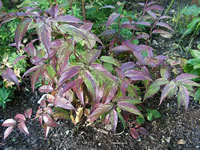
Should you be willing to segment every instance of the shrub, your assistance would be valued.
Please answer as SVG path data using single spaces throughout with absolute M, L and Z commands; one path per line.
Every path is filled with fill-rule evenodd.
M 142 103 L 163 89 L 159 106 L 167 96 L 174 96 L 177 92 L 178 98 L 178 106 L 184 105 L 187 110 L 189 102 L 189 94 L 193 92 L 192 86 L 200 86 L 191 80 L 197 77 L 196 75 L 186 74 L 182 74 L 172 79 L 170 77 L 170 69 L 168 65 L 165 61 L 166 57 L 162 56 L 154 56 L 153 49 L 148 44 L 151 40 L 153 34 L 158 33 L 165 37 L 169 37 L 170 32 L 157 28 L 158 26 L 168 30 L 172 30 L 170 26 L 162 21 L 169 16 L 163 16 L 159 17 L 152 11 L 158 11 L 164 9 L 154 2 L 140 3 L 144 8 L 141 16 L 135 20 L 129 17 L 124 16 L 114 11 L 108 18 L 105 24 L 105 30 L 102 34 L 105 42 L 108 35 L 107 45 L 103 45 L 102 41 L 94 34 L 91 31 L 93 24 L 89 22 L 84 22 L 73 16 L 61 14 L 59 5 L 55 4 L 46 11 L 39 11 L 37 7 L 33 8 L 26 8 L 22 13 L 5 14 L 4 19 L 19 17 L 23 20 L 18 25 L 15 36 L 15 44 L 17 49 L 26 51 L 26 55 L 20 56 L 17 60 L 29 58 L 33 66 L 24 73 L 23 77 L 31 73 L 31 83 L 32 91 L 35 91 L 35 84 L 41 77 L 44 84 L 39 87 L 40 92 L 45 93 L 38 102 L 40 105 L 36 114 L 35 118 L 37 118 L 44 129 L 45 137 L 47 137 L 50 127 L 57 127 L 56 120 L 64 117 L 59 113 L 58 108 L 64 111 L 65 115 L 69 116 L 74 124 L 86 119 L 88 124 L 92 124 L 95 120 L 99 119 L 106 124 L 111 124 L 113 132 L 115 133 L 119 119 L 125 128 L 129 128 L 133 138 L 137 139 L 140 133 L 145 135 L 149 132 L 141 126 L 145 119 L 151 120 L 160 117 L 156 110 L 146 110 L 147 114 L 144 115 L 145 111 L 142 107 Z M 19 113 L 14 119 L 8 119 L 2 125 L 8 127 L 4 134 L 4 139 L 11 133 L 15 125 L 24 133 L 29 134 L 25 124 L 25 116 Z M 34 38 L 26 45 L 20 43 L 28 29 L 34 29 L 37 33 L 38 37 Z M 11 69 L 7 69 L 1 74 L 4 78 L 13 82 L 19 86 L 17 78 Z M 123 28 L 130 30 L 133 36 L 126 40 L 121 33 Z M 126 60 L 118 59 L 118 54 L 125 56 Z M 146 14 L 150 14 L 151 19 L 144 20 Z M 145 43 L 141 44 L 140 39 L 145 39 Z M 30 108 L 26 116 L 31 116 Z M 134 40 L 138 40 L 137 44 L 134 44 Z M 115 6 L 104 6 L 113 8 Z M 117 28 L 113 25 L 117 24 Z

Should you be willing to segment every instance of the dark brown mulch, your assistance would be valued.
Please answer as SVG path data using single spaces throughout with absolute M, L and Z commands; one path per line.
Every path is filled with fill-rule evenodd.
M 27 120 L 27 126 L 31 136 L 26 136 L 18 131 L 17 129 L 8 137 L 6 141 L 3 140 L 3 133 L 5 129 L 4 127 L 0 127 L 0 149 L 5 150 L 36 150 L 40 149 L 45 150 L 58 150 L 62 149 L 71 150 L 80 150 L 85 149 L 92 150 L 123 150 L 127 149 L 142 150 L 196 150 L 200 149 L 200 105 L 191 100 L 191 104 L 188 111 L 186 111 L 182 108 L 177 111 L 177 106 L 175 100 L 171 99 L 162 104 L 160 110 L 163 118 L 152 121 L 154 122 L 145 123 L 145 127 L 149 130 L 150 134 L 146 137 L 142 136 L 137 140 L 135 140 L 131 137 L 129 133 L 125 131 L 123 134 L 118 135 L 114 135 L 104 129 L 102 125 L 97 125 L 92 127 L 88 127 L 84 126 L 74 127 L 70 121 L 64 121 L 62 120 L 58 122 L 59 126 L 51 130 L 49 135 L 47 139 L 44 139 L 44 135 L 43 131 L 41 127 L 37 121 Z M 20 92 L 18 98 L 14 101 L 8 104 L 7 108 L 4 111 L 0 108 L 0 120 L 2 123 L 5 119 L 12 118 L 17 113 L 23 113 L 25 109 L 30 107 L 34 108 L 34 113 L 37 108 L 37 102 L 40 94 L 37 92 L 33 93 L 29 92 Z M 150 100 L 150 105 L 156 107 L 157 107 L 159 99 L 158 98 Z

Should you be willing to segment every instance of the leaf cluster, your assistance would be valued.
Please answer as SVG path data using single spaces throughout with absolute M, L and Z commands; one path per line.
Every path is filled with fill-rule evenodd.
M 87 120 L 85 123 L 90 125 L 99 119 L 104 123 L 112 126 L 112 131 L 116 132 L 117 127 L 119 120 L 123 125 L 124 129 L 128 128 L 133 138 L 138 138 L 139 133 L 145 135 L 149 132 L 137 121 L 140 117 L 140 121 L 146 119 L 150 121 L 154 118 L 160 117 L 156 110 L 148 110 L 145 116 L 142 103 L 156 94 L 162 91 L 159 105 L 168 97 L 173 96 L 177 94 L 178 106 L 184 105 L 187 110 L 189 103 L 189 95 L 193 93 L 193 86 L 200 86 L 191 80 L 198 76 L 189 74 L 180 74 L 175 79 L 171 79 L 170 68 L 166 61 L 166 57 L 161 55 L 157 56 L 153 53 L 153 48 L 148 45 L 151 41 L 153 34 L 159 34 L 166 38 L 170 37 L 173 30 L 164 20 L 171 17 L 158 15 L 163 8 L 154 1 L 146 3 L 139 3 L 143 10 L 140 16 L 136 19 L 120 14 L 114 6 L 108 5 L 102 7 L 102 9 L 114 9 L 103 26 L 105 30 L 100 34 L 101 40 L 92 31 L 93 23 L 89 22 L 85 22 L 75 16 L 63 14 L 62 7 L 57 4 L 52 5 L 48 10 L 40 11 L 38 7 L 27 7 L 23 9 L 25 11 L 9 14 L 4 13 L 3 20 L 8 20 L 20 17 L 21 21 L 16 30 L 14 39 L 16 48 L 24 51 L 24 55 L 18 57 L 15 62 L 27 58 L 32 63 L 32 67 L 25 72 L 23 76 L 30 76 L 32 90 L 33 92 L 37 81 L 42 80 L 42 84 L 38 90 L 44 94 L 38 102 L 39 106 L 35 119 L 38 119 L 44 130 L 46 138 L 50 128 L 57 126 L 56 121 L 57 119 L 70 117 L 72 121 L 75 125 L 83 120 Z M 1 73 L 3 78 L 13 82 L 19 87 L 18 78 L 9 67 Z M 32 38 L 28 43 L 22 43 L 22 39 L 30 28 L 36 32 L 37 36 Z M 10 121 L 6 120 L 3 125 L 8 127 L 4 134 L 4 139 L 8 136 L 16 124 L 13 119 L 11 125 L 4 125 Z M 24 123 L 25 119 L 20 119 L 20 128 L 24 133 L 28 134 Z M 121 29 L 127 29 L 131 33 L 131 37 L 125 37 Z M 127 58 L 123 60 L 118 58 L 119 54 Z M 53 108 L 59 108 L 63 111 L 59 111 Z M 116 7 L 121 6 L 119 2 Z M 137 43 L 133 42 L 137 39 Z

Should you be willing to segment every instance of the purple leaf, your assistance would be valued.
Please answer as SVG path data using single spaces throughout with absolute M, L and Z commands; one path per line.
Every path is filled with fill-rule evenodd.
M 120 46 L 115 47 L 111 49 L 111 51 L 118 52 L 125 52 L 130 51 L 130 47 L 129 49 L 128 47 L 124 45 L 120 45 Z
M 17 57 L 13 63 L 14 66 L 18 61 L 19 61 L 27 57 L 23 55 L 18 57 Z
M 167 38 L 171 38 L 172 36 L 173 35 L 168 32 L 160 29 L 156 29 L 151 32 L 154 34 L 160 34 L 162 37 Z
M 117 74 L 121 79 L 125 78 L 124 72 L 119 68 L 116 68 L 115 70 Z
M 94 121 L 103 114 L 110 111 L 112 109 L 113 105 L 111 104 L 100 104 L 97 109 L 94 110 L 90 116 L 92 122 L 93 121 Z
M 13 130 L 14 126 L 11 126 L 7 128 L 4 133 L 4 141 L 6 139 Z
M 158 19 L 160 20 L 165 19 L 171 19 L 173 17 L 167 16 L 162 16 Z
M 192 86 L 196 86 L 200 87 L 200 84 L 197 83 L 191 80 L 185 80 L 180 82 L 183 83 L 181 84 L 188 86 L 186 85 Z
M 60 78 L 59 79 L 58 86 L 60 86 L 65 82 L 68 80 L 69 80 L 77 74 L 79 73 L 80 69 L 80 67 L 75 66 L 77 67 L 72 67 L 67 70 L 63 73 L 62 73 Z
M 116 131 L 117 126 L 118 122 L 118 115 L 115 109 L 113 109 L 110 113 L 110 120 L 112 127 L 113 133 L 117 132 Z
M 111 30 L 107 30 L 101 33 L 99 36 L 103 36 L 114 35 L 116 32 L 116 30 L 112 29 Z
M 146 12 L 154 19 L 158 18 L 157 17 L 155 13 L 149 10 L 149 11 Z
M 27 128 L 24 122 L 20 122 L 18 125 L 18 129 L 22 132 L 28 135 L 29 135 L 28 129 Z
M 143 6 L 146 4 L 144 3 L 138 3 L 138 5 Z
M 134 81 L 139 80 L 148 80 L 152 81 L 151 77 L 149 75 L 142 71 L 130 70 L 129 70 L 125 72 L 125 76 L 129 77 L 131 80 L 136 80 Z
M 139 35 L 134 38 L 134 40 L 137 39 L 148 39 L 149 37 L 150 36 L 146 33 L 143 33 Z
M 96 89 L 96 93 L 95 91 L 96 95 L 96 100 L 94 101 L 99 102 L 103 96 L 104 92 L 104 86 L 100 87 L 97 86 Z
M 100 64 L 90 64 L 92 65 L 90 66 L 96 70 L 101 72 L 115 81 L 117 81 L 116 77 L 114 76 L 108 71 Z
M 186 74 L 182 74 L 176 77 L 176 81 L 182 81 L 194 79 L 199 77 L 196 75 L 190 74 L 184 73 Z
M 124 97 L 126 94 L 127 89 L 128 85 L 132 82 L 126 80 L 122 82 L 121 85 L 121 90 Z
M 30 19 L 27 19 L 20 23 L 17 27 L 15 35 L 15 39 L 14 37 L 16 45 L 17 49 L 20 49 L 21 40 L 22 40 L 24 35 L 32 22 L 32 19 L 28 18 Z
M 64 84 L 62 93 L 60 94 L 63 95 L 63 93 L 64 93 L 75 86 L 76 84 L 76 80 L 69 82 L 65 84 Z
M 175 90 L 176 86 L 176 85 L 173 80 L 171 81 L 166 85 L 165 86 L 162 92 L 160 101 L 159 105 L 161 105 L 161 104 L 165 98 L 169 95 L 171 91 Z
M 128 112 L 132 113 L 136 115 L 142 116 L 142 113 L 139 111 L 137 107 L 132 104 L 131 102 L 127 101 L 121 101 L 117 103 L 118 107 L 120 107 L 120 109 L 121 109 Z
M 125 62 L 127 63 L 123 63 L 120 68 L 123 72 L 124 72 L 131 69 L 135 68 L 135 63 L 133 62 Z
M 116 8 L 112 5 L 106 5 L 102 7 L 101 6 L 101 10 L 103 8 L 109 8 L 114 9 Z
M 141 53 L 142 52 L 133 51 L 134 56 L 136 57 L 138 61 L 141 65 L 145 65 L 145 61 Z
M 40 69 L 39 69 L 33 73 L 31 77 L 31 84 L 32 90 L 34 93 L 35 88 L 35 84 L 39 78 L 39 77 L 41 73 Z
M 112 100 L 116 93 L 118 89 L 118 88 L 114 83 L 111 90 L 110 90 L 105 102 L 105 104 L 111 103 L 109 102 Z
M 32 114 L 32 108 L 27 109 L 24 113 L 25 115 L 25 117 L 30 119 Z
M 122 24 L 122 28 L 132 29 L 135 30 L 139 30 L 140 32 L 140 30 L 137 26 L 130 24 Z
M 12 70 L 8 68 L 8 69 L 2 72 L 2 77 L 7 80 L 15 83 L 18 87 L 19 89 L 19 85 L 18 80 L 15 74 Z
M 0 23 L 0 27 L 4 24 L 10 21 L 15 19 L 15 17 L 11 17 L 13 18 L 7 18 L 5 19 Z
M 85 106 L 84 99 L 83 91 L 83 87 L 80 85 L 84 82 L 81 80 L 76 80 L 80 82 L 76 82 L 75 91 L 77 96 L 81 102 L 82 106 Z
M 34 57 L 32 56 L 36 56 L 36 50 L 33 44 L 36 40 L 34 40 L 30 42 L 24 49 L 24 51 L 28 53 L 28 55 Z
M 150 6 L 145 9 L 146 11 L 153 10 L 163 10 L 164 8 L 158 5 L 154 5 Z
M 46 48 L 48 54 L 50 50 L 51 38 L 51 26 L 50 22 L 46 22 L 48 23 L 42 25 L 39 29 L 38 33 L 41 41 L 45 48 Z
M 31 63 L 35 65 L 42 65 L 44 60 L 44 59 L 37 56 L 33 56 L 35 57 L 31 58 Z
M 44 123 L 48 126 L 52 127 L 56 127 L 57 125 L 55 121 L 47 114 L 44 114 L 43 117 Z
M 22 114 L 17 114 L 14 119 L 19 122 L 23 122 L 27 120 L 26 119 L 24 115 Z
M 182 86 L 180 86 L 179 89 L 178 96 L 177 94 L 178 103 L 178 107 L 180 107 L 183 103 L 185 106 L 185 110 L 189 109 L 188 108 L 189 102 L 189 93 L 186 87 Z
M 90 58 L 89 63 L 91 63 L 97 60 L 101 53 L 101 50 L 97 50 L 96 52 L 95 50 L 95 53 L 91 59 Z
M 58 12 L 59 14 L 59 9 L 57 3 L 54 7 L 53 5 L 48 12 L 51 16 L 51 17 L 56 18 L 57 18 Z
M 109 17 L 106 23 L 106 30 L 108 30 L 108 28 L 113 22 L 114 21 L 121 15 L 115 12 L 113 12 Z
M 123 45 L 127 47 L 133 51 L 137 51 L 137 45 L 132 44 L 130 41 L 126 40 L 127 41 L 122 42 L 122 46 Z
M 52 91 L 53 91 L 53 87 L 49 85 L 44 85 L 40 87 L 39 90 L 41 93 L 48 93 Z
M 67 15 L 64 16 L 59 16 L 55 19 L 54 20 L 58 22 L 62 22 L 75 23 L 82 23 L 84 22 L 79 19 L 73 16 Z
M 148 130 L 143 127 L 139 127 L 138 130 L 138 132 L 146 136 L 147 135 L 149 134 Z
M 25 76 L 30 73 L 35 71 L 41 67 L 42 66 L 35 66 L 31 68 L 26 71 L 22 77 L 23 79 L 24 77 Z
M 151 24 L 147 22 L 142 21 L 138 21 L 134 24 L 140 25 L 151 26 Z
M 135 139 L 138 139 L 139 138 L 139 134 L 135 128 L 130 128 L 130 132 L 131 136 Z
M 152 2 L 148 2 L 147 5 L 148 6 L 152 5 L 153 4 L 158 3 L 155 1 L 150 1 Z
M 85 29 L 83 30 L 91 31 L 92 27 L 93 27 L 93 23 L 89 22 L 84 22 L 84 23 L 81 27 L 80 25 L 80 29 Z
M 17 122 L 13 119 L 8 119 L 4 121 L 2 125 L 2 126 L 6 127 L 10 126 L 14 126 L 16 123 Z
M 159 26 L 166 28 L 172 31 L 173 31 L 173 30 L 170 25 L 167 24 L 162 22 L 157 22 L 156 25 Z
M 75 110 L 75 109 L 71 103 L 66 99 L 61 97 L 56 97 L 55 101 L 54 102 L 54 106 L 55 106 L 69 110 Z
M 1 0 L 0 1 L 0 10 L 3 6 L 3 4 Z

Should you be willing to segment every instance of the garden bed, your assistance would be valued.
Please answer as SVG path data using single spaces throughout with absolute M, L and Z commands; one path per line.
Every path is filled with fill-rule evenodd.
M 177 110 L 176 100 L 170 99 L 163 103 L 160 109 L 162 117 L 159 119 L 146 123 L 145 125 L 149 132 L 149 135 L 145 136 L 141 136 L 138 140 L 134 140 L 127 131 L 119 135 L 114 135 L 110 132 L 105 130 L 101 124 L 97 124 L 92 127 L 88 126 L 89 127 L 83 126 L 75 127 L 70 121 L 62 120 L 58 121 L 59 126 L 51 130 L 47 139 L 44 139 L 44 134 L 39 122 L 28 120 L 27 125 L 31 136 L 26 136 L 21 133 L 16 129 L 4 142 L 3 137 L 4 127 L 0 127 L 0 149 L 5 150 L 36 150 L 40 149 L 47 150 L 58 150 L 62 149 L 71 150 L 81 150 L 85 149 L 92 150 L 105 150 L 123 150 L 127 149 L 144 150 L 196 150 L 200 149 L 200 105 L 191 100 L 191 104 L 187 112 L 182 108 Z M 18 93 L 21 95 L 13 102 L 9 103 L 5 111 L 0 110 L 0 118 L 1 122 L 8 118 L 12 118 L 16 113 L 23 113 L 25 109 L 31 107 L 36 110 L 37 106 L 38 94 L 37 92 L 33 93 L 23 93 L 22 91 Z M 151 105 L 156 104 L 158 105 L 158 98 L 154 99 L 151 99 Z

